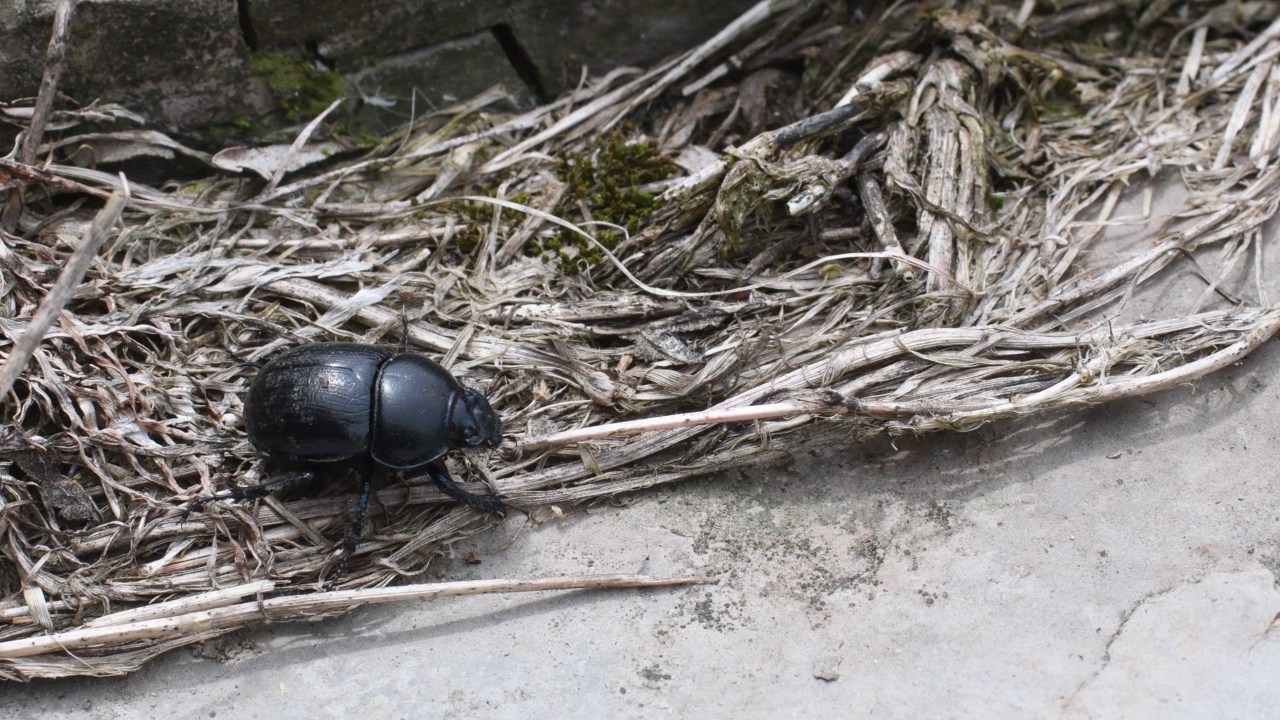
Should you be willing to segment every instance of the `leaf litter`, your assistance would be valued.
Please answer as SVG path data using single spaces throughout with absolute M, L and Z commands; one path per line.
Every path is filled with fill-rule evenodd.
M 12 360 L 62 267 L 93 238 L 104 244 L 66 296 L 0 398 L 8 423 L 0 433 L 0 678 L 127 674 L 162 652 L 266 620 L 332 615 L 369 602 L 449 594 L 442 584 L 415 584 L 450 546 L 494 521 L 450 502 L 422 477 L 395 478 L 377 493 L 367 531 L 345 576 L 329 578 L 354 487 L 341 473 L 311 496 L 216 504 L 184 517 L 190 499 L 266 476 L 241 427 L 251 362 L 298 343 L 333 339 L 399 345 L 404 317 L 410 348 L 440 358 L 465 382 L 486 390 L 509 433 L 499 452 L 452 457 L 458 477 L 487 484 L 546 523 L 572 506 L 663 483 L 783 460 L 796 451 L 898 433 L 972 429 L 986 422 L 1160 392 L 1236 362 L 1280 329 L 1265 270 L 1280 181 L 1280 21 L 1275 3 L 1097 3 L 897 2 L 872 9 L 806 0 L 760 2 L 709 42 L 647 70 L 624 68 L 589 78 L 553 103 L 523 110 L 502 87 L 424 116 L 372 142 L 346 136 L 335 106 L 289 136 L 215 154 L 118 106 L 42 109 L 19 101 L 0 107 L 0 121 L 50 132 L 35 155 L 0 158 L 7 226 L 0 238 L 0 356 Z M 1190 299 L 1149 318 L 1131 311 L 1140 293 L 1171 286 Z M 149 183 L 115 170 L 142 157 L 173 172 Z M 1157 214 L 1150 188 L 1159 181 L 1178 188 Z M 113 194 L 120 219 L 97 217 Z M 470 591 L 515 591 L 517 581 Z

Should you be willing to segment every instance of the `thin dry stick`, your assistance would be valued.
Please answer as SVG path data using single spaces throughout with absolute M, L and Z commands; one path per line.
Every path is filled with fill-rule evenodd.
M 711 38 L 687 54 L 678 64 L 657 80 L 647 85 L 641 93 L 632 99 L 620 110 L 615 112 L 615 116 L 604 128 L 610 128 L 634 109 L 657 97 L 669 87 L 693 70 L 696 66 L 771 17 L 796 5 L 801 0 L 762 0 Z
M 580 589 L 605 589 L 678 586 L 708 583 L 707 579 L 695 578 L 665 579 L 639 575 L 619 574 L 610 575 L 568 576 L 535 580 L 493 580 L 452 582 L 338 591 L 308 595 L 280 597 L 164 618 L 146 620 L 105 627 L 86 628 L 47 635 L 0 642 L 0 659 L 27 657 L 49 652 L 66 651 L 102 644 L 175 637 L 186 634 L 209 632 L 267 619 L 312 615 L 327 611 L 346 610 L 361 604 L 376 604 L 410 600 L 426 600 L 465 595 Z
M 1280 330 L 1280 311 L 1272 311 L 1238 341 L 1198 360 L 1181 365 L 1166 371 L 1144 376 L 1110 379 L 1088 380 L 1086 375 L 1075 373 L 1041 392 L 1022 398 L 981 402 L 955 402 L 951 404 L 915 401 L 869 400 L 859 402 L 857 407 L 869 417 L 880 419 L 900 418 L 909 421 L 912 429 L 919 431 L 951 429 L 962 423 L 977 424 L 1050 409 L 1060 410 L 1094 405 L 1161 392 L 1194 381 L 1239 361 Z M 1086 369 L 1099 370 L 1104 363 L 1096 360 Z
M 670 66 L 673 62 L 655 69 L 646 74 L 619 87 L 568 114 L 543 131 L 500 153 L 481 168 L 480 173 L 494 172 L 525 157 L 531 149 L 560 135 L 595 117 L 604 110 L 616 106 L 619 101 L 648 82 L 659 72 Z
M 38 148 L 50 115 L 56 94 L 56 87 L 62 71 L 68 44 L 70 26 L 77 0 L 60 0 L 55 10 L 52 32 L 44 63 L 44 73 L 30 124 L 24 135 L 18 158 L 20 162 L 30 165 L 35 163 Z
M 821 403 L 805 402 L 783 402 L 742 407 L 722 408 L 578 428 L 546 435 L 530 437 L 516 442 L 515 451 L 519 454 L 595 439 L 600 439 L 620 435 L 631 435 L 660 430 L 689 426 L 772 419 L 809 413 L 821 408 L 829 409 L 833 412 L 841 412 L 844 406 L 829 407 Z
M 120 218 L 122 212 L 129 199 L 128 185 L 126 181 L 123 191 L 112 196 L 91 225 L 82 242 L 64 267 L 55 284 L 43 301 L 29 325 L 0 369 L 0 397 L 7 395 L 30 359 L 41 341 L 75 291 L 93 259 Z
M 795 5 L 800 0 L 761 0 L 714 37 L 680 57 L 663 65 L 561 118 L 549 128 L 502 152 L 480 169 L 482 173 L 492 172 L 502 168 L 526 155 L 529 150 L 552 139 L 605 112 L 614 112 L 614 117 L 603 128 L 607 130 L 636 107 L 652 99 L 689 72 L 698 64 L 738 37 L 774 15 Z M 627 103 L 619 110 L 619 105 L 624 99 Z M 638 93 L 628 98 L 631 93 Z
M 117 626 L 137 622 L 177 616 L 227 606 L 250 596 L 268 593 L 275 589 L 276 583 L 270 580 L 260 580 L 236 586 L 176 599 L 172 601 L 143 606 L 109 614 L 86 622 L 84 627 L 98 627 Z
M 524 115 L 520 115 L 505 123 L 413 150 L 404 154 L 370 159 L 339 167 L 333 170 L 301 179 L 286 186 L 279 187 L 270 193 L 263 193 L 256 199 L 261 204 L 314 187 L 347 177 L 357 172 L 374 168 L 390 163 L 425 159 L 434 155 L 439 155 L 460 146 L 508 134 L 515 134 L 538 125 L 545 114 L 569 104 L 570 95 Z M 618 78 L 639 72 L 631 68 L 617 68 L 599 80 L 598 87 L 609 87 Z
M 1211 75 L 1210 80 L 1214 83 L 1219 83 L 1224 80 L 1243 63 L 1257 56 L 1262 47 L 1275 38 L 1280 36 L 1280 19 L 1277 19 L 1244 47 L 1224 59 Z
M 50 115 L 55 97 L 57 84 L 61 74 L 66 54 L 70 26 L 77 0 L 61 0 L 55 10 L 52 32 L 44 63 L 44 72 L 29 126 L 24 134 L 17 158 L 18 162 L 25 165 L 34 165 L 38 148 Z M 0 221 L 5 229 L 12 230 L 17 224 L 24 202 L 24 193 L 20 185 L 12 191 L 5 203 Z
M 940 424 L 957 419 L 990 421 L 1013 415 L 1039 405 L 1080 406 L 1160 391 L 1198 378 L 1239 360 L 1280 329 L 1280 309 L 1265 313 L 1241 340 L 1198 360 L 1161 372 L 1134 378 L 1086 380 L 1076 373 L 1040 394 L 1012 400 L 1001 399 L 984 402 L 931 403 L 860 400 L 851 403 L 833 394 L 806 400 L 734 407 L 723 405 L 709 410 L 584 427 L 518 440 L 512 448 L 516 456 L 553 447 L 622 435 L 631 435 L 682 427 L 791 417 L 817 412 L 844 414 L 857 411 L 878 418 L 925 416 L 946 416 Z M 997 338 L 994 328 L 941 328 L 911 332 L 848 351 L 850 355 L 883 361 L 894 354 L 918 351 L 934 347 L 967 346 L 984 341 L 1007 347 L 1038 348 L 1088 346 L 1100 340 L 1089 333 L 1071 334 L 1040 334 L 1008 331 L 1008 337 Z M 1121 334 L 1149 335 L 1163 324 L 1156 322 L 1115 329 Z M 1083 384 L 1088 386 L 1082 392 L 1068 396 L 1067 392 Z M 786 379 L 775 380 L 775 387 L 782 388 Z M 1200 316 L 1206 320 L 1219 314 L 1211 313 Z M 838 356 L 831 361 L 840 365 Z

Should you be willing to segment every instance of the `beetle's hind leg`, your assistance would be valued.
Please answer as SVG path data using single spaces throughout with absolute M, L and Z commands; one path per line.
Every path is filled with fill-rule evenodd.
M 251 500 L 288 491 L 311 484 L 316 478 L 315 472 L 307 470 L 291 472 L 271 477 L 265 481 L 254 485 L 243 486 L 229 485 L 223 490 L 208 496 L 194 498 L 188 503 L 182 514 L 184 519 L 192 513 L 202 510 L 205 505 L 216 500 Z
M 471 493 L 460 488 L 450 476 L 443 462 L 439 460 L 428 464 L 428 470 L 437 487 L 446 495 L 457 502 L 484 512 L 499 514 L 512 507 L 504 502 L 503 497 L 496 495 L 482 495 Z

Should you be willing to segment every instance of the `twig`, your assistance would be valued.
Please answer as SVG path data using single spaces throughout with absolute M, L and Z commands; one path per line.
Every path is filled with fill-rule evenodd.
M 906 252 L 898 239 L 889 213 L 885 205 L 882 192 L 878 183 L 870 173 L 861 173 L 857 178 L 857 187 L 873 231 L 887 252 L 904 257 Z M 905 280 L 910 281 L 916 276 L 910 266 L 896 261 L 894 265 Z M 877 264 L 883 262 L 878 260 Z
M 514 447 L 515 453 L 520 454 L 539 451 L 546 448 L 621 435 L 631 435 L 660 430 L 689 426 L 772 419 L 810 413 L 818 409 L 826 409 L 836 412 L 846 410 L 840 405 L 831 406 L 820 402 L 783 402 L 742 407 L 717 408 L 710 410 L 592 426 L 518 440 Z
M 427 600 L 468 595 L 578 589 L 605 589 L 678 586 L 708 583 L 705 578 L 655 578 L 639 575 L 590 575 L 561 577 L 533 580 L 501 580 L 467 581 L 336 591 L 306 595 L 279 597 L 168 617 L 67 631 L 53 634 L 0 642 L 0 659 L 11 659 L 113 643 L 162 638 L 220 630 L 258 621 L 306 616 L 368 604 L 376 604 L 410 600 Z
M 358 172 L 394 163 L 402 163 L 413 160 L 422 160 L 435 155 L 443 154 L 456 147 L 509 134 L 514 134 L 538 125 L 546 114 L 569 104 L 576 97 L 567 96 L 552 103 L 498 125 L 423 147 L 416 148 L 404 154 L 365 160 L 302 179 L 288 185 L 277 188 L 270 193 L 262 193 L 256 200 L 262 204 L 319 185 L 335 181 Z M 614 80 L 641 71 L 631 68 L 616 68 L 597 83 L 597 88 L 607 88 Z
M 1264 31 L 1252 39 L 1246 46 L 1226 57 L 1210 76 L 1211 83 L 1219 83 L 1224 80 L 1243 63 L 1255 57 L 1260 49 L 1273 39 L 1280 36 L 1280 18 L 1270 24 Z
M 38 149 L 56 97 L 57 84 L 62 71 L 67 49 L 70 26 L 77 0 L 60 0 L 55 10 L 51 38 L 46 52 L 43 77 L 29 125 L 23 136 L 18 152 L 17 161 L 25 165 L 34 165 Z M 0 224 L 7 230 L 15 229 L 24 204 L 24 192 L 19 185 L 11 191 L 0 214 Z
M 598 116 L 607 109 L 615 115 L 605 126 L 606 130 L 638 106 L 656 97 L 700 63 L 744 33 L 776 14 L 796 4 L 800 0 L 761 0 L 714 37 L 676 60 L 670 61 L 565 116 L 549 128 L 521 142 L 498 155 L 481 168 L 481 172 L 492 172 L 507 166 L 533 148 Z M 637 92 L 621 110 L 617 109 L 618 102 Z
M 23 164 L 34 165 L 38 149 L 51 112 L 56 93 L 57 84 L 61 74 L 67 50 L 70 26 L 78 0 L 60 0 L 55 10 L 51 38 L 45 57 L 44 72 L 31 121 L 23 138 L 18 158 Z
M 764 132 L 742 145 L 737 152 L 738 156 L 756 155 L 768 158 L 780 149 L 789 147 L 845 126 L 864 117 L 875 109 L 878 100 L 872 93 L 872 88 L 863 88 L 864 92 L 845 104 L 814 116 L 802 119 L 784 127 Z M 680 203 L 712 189 L 731 165 L 731 160 L 719 159 L 666 189 L 661 197 L 665 202 Z
M 1077 408 L 1161 392 L 1196 380 L 1240 361 L 1264 342 L 1280 331 L 1280 310 L 1271 310 L 1258 320 L 1256 326 L 1236 342 L 1199 359 L 1150 375 L 1109 379 L 1105 377 L 1106 363 L 1115 359 L 1101 355 L 1089 366 L 1068 376 L 1042 392 L 1015 399 L 947 406 L 917 402 L 863 401 L 858 404 L 859 409 L 872 418 L 911 418 L 913 428 L 920 431 L 951 428 L 960 423 L 978 423 L 1016 416 L 1033 410 Z
M 480 173 L 494 172 L 516 162 L 530 150 L 558 136 L 599 115 L 602 111 L 615 106 L 622 99 L 649 83 L 660 72 L 671 66 L 676 61 L 672 61 L 615 89 L 570 113 L 556 122 L 550 127 L 500 153 L 481 168 Z
M 756 57 L 767 50 L 778 56 L 797 49 L 819 43 L 823 40 L 839 35 L 842 29 L 838 27 L 829 27 L 821 32 L 806 36 L 800 40 L 778 48 L 778 39 L 788 32 L 811 11 L 816 3 L 808 2 L 801 4 L 793 4 L 789 14 L 775 22 L 771 22 L 767 31 L 759 37 L 705 74 L 700 78 L 684 86 L 681 90 L 681 95 L 685 97 L 691 96 L 732 72 L 740 71 L 749 64 L 755 68 L 768 61 L 769 55 L 762 58 Z
M 27 328 L 0 369 L 0 397 L 7 395 L 62 309 L 70 299 L 98 251 L 118 221 L 129 198 L 127 181 L 121 193 L 113 195 L 96 217 L 81 243 L 64 267 L 55 284 L 43 301 Z
M 250 596 L 269 593 L 275 588 L 275 582 L 270 580 L 260 580 L 236 586 L 176 599 L 172 601 L 146 605 L 95 618 L 85 623 L 86 628 L 117 626 L 138 622 L 178 616 L 195 612 L 209 610 L 230 605 Z
M 641 280 L 608 248 L 595 237 L 578 226 L 554 215 L 527 206 L 497 198 L 478 196 L 462 196 L 433 202 L 472 201 L 495 205 L 523 212 L 564 228 L 588 240 L 625 276 L 640 289 L 655 296 L 674 298 L 709 298 L 740 294 L 749 291 L 769 287 L 789 278 L 819 267 L 842 260 L 865 259 L 886 259 L 923 269 L 950 283 L 955 289 L 969 296 L 974 294 L 971 289 L 959 283 L 953 276 L 939 268 L 913 256 L 894 252 L 854 252 L 829 255 L 812 261 L 767 280 L 763 280 L 746 286 L 714 291 L 696 292 L 677 291 L 651 285 Z

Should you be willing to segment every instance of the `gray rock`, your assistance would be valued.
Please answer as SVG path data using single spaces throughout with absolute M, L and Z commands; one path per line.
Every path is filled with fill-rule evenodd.
M 58 90 L 84 104 L 97 99 L 118 102 L 155 119 L 189 125 L 205 125 L 245 116 L 267 104 L 261 92 L 249 93 L 249 52 L 243 41 L 234 4 L 221 0 L 80 3 L 73 17 L 71 46 Z M 39 87 L 44 58 L 51 31 L 54 1 L 0 4 L 0 100 L 34 95 Z
M 412 113 L 420 115 L 431 109 L 473 96 L 495 85 L 501 85 L 511 92 L 529 98 L 522 80 L 509 63 L 501 46 L 490 32 L 485 31 L 424 48 L 386 57 L 379 62 L 341 76 L 347 96 L 359 99 L 348 112 L 358 129 L 371 132 L 384 132 L 407 121 Z
M 357 130 L 379 130 L 407 119 L 410 99 L 415 91 L 433 104 L 450 96 L 463 98 L 499 83 L 523 99 L 546 98 L 576 84 L 584 66 L 597 73 L 622 64 L 647 64 L 706 39 L 754 3 L 747 0 L 723 2 L 640 2 L 636 0 L 434 0 L 428 3 L 387 0 L 353 3 L 342 0 L 240 0 L 239 7 L 228 0 L 110 0 L 80 4 L 73 19 L 70 52 L 59 88 L 79 102 L 114 101 L 157 121 L 201 128 L 222 125 L 258 131 L 303 121 L 343 91 L 354 100 L 345 110 Z M 0 9 L 0 101 L 32 96 L 38 90 L 55 0 L 4 4 Z M 295 74 L 296 83 L 281 82 L 278 70 L 288 62 L 310 70 Z

